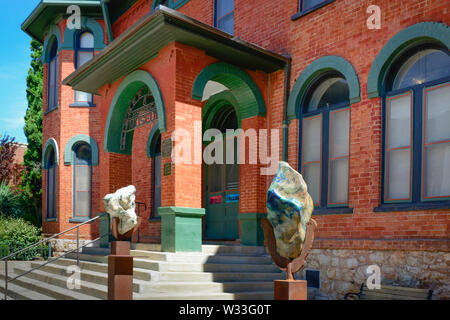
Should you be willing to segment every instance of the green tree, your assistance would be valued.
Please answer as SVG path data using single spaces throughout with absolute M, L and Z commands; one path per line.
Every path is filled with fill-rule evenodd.
M 25 168 L 22 180 L 21 187 L 24 194 L 29 200 L 30 204 L 34 207 L 37 221 L 41 222 L 42 200 L 42 167 L 41 163 L 42 155 L 42 139 L 43 93 L 43 67 L 41 59 L 42 53 L 42 45 L 34 39 L 31 42 L 31 64 L 26 81 L 27 85 L 27 94 L 28 106 L 25 117 L 25 121 L 24 132 L 28 142 L 28 148 L 24 156 L 24 163 Z

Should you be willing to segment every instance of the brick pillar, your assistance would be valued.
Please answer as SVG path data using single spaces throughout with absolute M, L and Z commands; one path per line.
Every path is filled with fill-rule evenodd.
M 246 159 L 245 164 L 240 165 L 239 175 L 240 179 L 239 183 L 240 191 L 239 213 L 240 227 L 240 233 L 241 243 L 244 245 L 258 246 L 263 245 L 264 240 L 264 236 L 260 221 L 267 214 L 265 202 L 266 196 L 266 181 L 267 177 L 261 174 L 261 170 L 262 166 L 259 158 L 259 128 L 265 128 L 265 119 L 261 117 L 252 117 L 254 118 L 242 119 L 241 126 L 244 131 L 252 128 L 256 130 L 258 139 L 258 143 L 256 145 L 252 143 L 246 142 Z M 257 152 L 257 164 L 249 164 L 249 152 Z

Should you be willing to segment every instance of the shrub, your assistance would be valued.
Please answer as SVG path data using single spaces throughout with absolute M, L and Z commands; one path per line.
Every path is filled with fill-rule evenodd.
M 23 219 L 3 216 L 0 216 L 0 257 L 5 256 L 22 249 L 41 240 L 41 229 L 34 226 Z M 39 256 L 48 257 L 48 248 L 46 245 L 41 252 L 41 247 L 37 246 L 15 257 L 12 257 L 11 260 L 31 260 Z
M 22 216 L 24 214 L 24 210 L 21 199 L 20 195 L 16 194 L 9 185 L 4 182 L 0 183 L 0 214 L 5 216 L 18 217 Z

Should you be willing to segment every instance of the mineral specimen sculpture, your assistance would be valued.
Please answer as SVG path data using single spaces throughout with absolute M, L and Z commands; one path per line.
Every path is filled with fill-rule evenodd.
M 267 206 L 268 213 L 267 218 L 262 220 L 262 224 L 264 231 L 266 246 L 274 261 L 282 270 L 287 272 L 288 279 L 293 279 L 293 274 L 302 268 L 311 249 L 314 238 L 314 231 L 316 227 L 316 223 L 311 217 L 314 207 L 312 199 L 308 192 L 308 188 L 301 174 L 290 167 L 288 163 L 281 161 L 276 175 L 268 191 Z
M 103 199 L 104 206 L 111 219 L 111 224 L 112 228 L 117 226 L 117 231 L 119 235 L 124 235 L 135 229 L 138 225 L 138 219 L 135 212 L 135 199 L 136 189 L 133 185 L 127 187 L 119 189 L 115 193 L 106 195 Z M 115 219 L 119 220 L 116 226 L 114 223 Z

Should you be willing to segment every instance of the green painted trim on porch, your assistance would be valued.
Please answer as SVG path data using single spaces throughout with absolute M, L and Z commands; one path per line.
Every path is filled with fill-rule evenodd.
M 446 24 L 435 22 L 423 22 L 411 26 L 399 32 L 389 40 L 379 53 L 375 59 L 370 70 L 368 78 L 367 91 L 369 98 L 375 98 L 381 96 L 384 81 L 389 70 L 393 62 L 407 50 L 413 46 L 428 41 L 432 41 L 441 43 L 449 49 L 450 47 L 450 28 Z
M 204 130 L 211 128 L 211 124 L 217 112 L 225 105 L 229 104 L 233 106 L 236 112 L 238 120 L 238 127 L 241 128 L 241 118 L 242 118 L 238 102 L 232 93 L 228 89 L 227 91 L 223 91 L 214 95 L 209 98 L 204 106 L 203 105 L 202 112 L 203 126 Z
M 260 246 L 264 245 L 264 233 L 261 224 L 261 219 L 267 217 L 267 214 L 263 213 L 239 213 L 239 218 L 241 225 L 241 244 L 251 246 Z
M 120 150 L 121 132 L 124 118 L 128 109 L 128 105 L 130 101 L 139 89 L 146 85 L 150 90 L 155 100 L 158 117 L 158 128 L 161 133 L 166 133 L 166 115 L 163 97 L 156 80 L 147 72 L 143 70 L 137 70 L 126 77 L 122 82 L 117 90 L 110 106 L 104 136 L 104 148 L 106 152 L 113 152 L 115 153 L 131 155 L 132 142 L 133 138 L 133 132 L 129 133 L 127 137 L 126 150 Z
M 104 41 L 104 31 L 102 27 L 95 19 L 89 17 L 81 16 L 81 29 L 70 29 L 66 27 L 64 34 L 64 42 L 61 49 L 66 50 L 74 50 L 76 45 L 76 39 L 77 35 L 80 30 L 85 31 L 90 30 L 94 36 L 94 50 L 100 50 L 104 49 L 106 45 Z
M 153 126 L 149 134 L 147 144 L 147 157 L 152 158 L 155 156 L 155 150 L 157 139 L 160 134 L 159 128 L 157 125 L 153 125 Z
M 248 73 L 235 66 L 226 63 L 220 62 L 209 65 L 204 68 L 197 77 L 192 88 L 192 98 L 198 100 L 202 100 L 205 86 L 209 80 L 218 82 L 227 87 L 232 93 L 238 102 L 239 112 L 242 119 L 246 119 L 256 116 L 266 117 L 266 106 L 260 90 Z
M 53 40 L 56 38 L 58 44 L 58 48 L 57 53 L 61 50 L 62 43 L 61 42 L 61 36 L 59 28 L 55 25 L 52 25 L 49 30 L 49 31 L 46 36 L 46 38 L 44 44 L 42 58 L 43 63 L 49 63 L 50 59 L 49 54 L 50 56 L 50 52 L 52 45 Z
M 55 164 L 58 165 L 59 165 L 59 150 L 57 142 L 54 138 L 51 138 L 47 140 L 43 149 L 42 156 L 42 165 L 44 170 L 48 169 L 48 153 L 50 152 L 50 148 L 51 146 L 54 150 L 55 154 Z
M 349 96 L 351 105 L 361 100 L 360 93 L 360 85 L 358 77 L 354 68 L 348 61 L 341 57 L 337 56 L 325 56 L 313 61 L 299 76 L 295 83 L 289 98 L 287 110 L 288 120 L 298 118 L 300 105 L 303 97 L 312 81 L 322 73 L 333 70 L 341 73 L 347 81 L 349 88 Z
M 64 153 L 64 165 L 73 165 L 73 149 L 75 145 L 81 142 L 84 142 L 90 145 L 91 149 L 92 157 L 92 166 L 98 166 L 99 162 L 99 150 L 97 142 L 91 137 L 83 134 L 77 135 L 69 139 L 65 146 Z
M 169 207 L 158 207 L 158 212 L 161 217 L 161 247 L 163 252 L 202 252 L 202 218 L 205 214 L 205 209 L 201 208 Z

